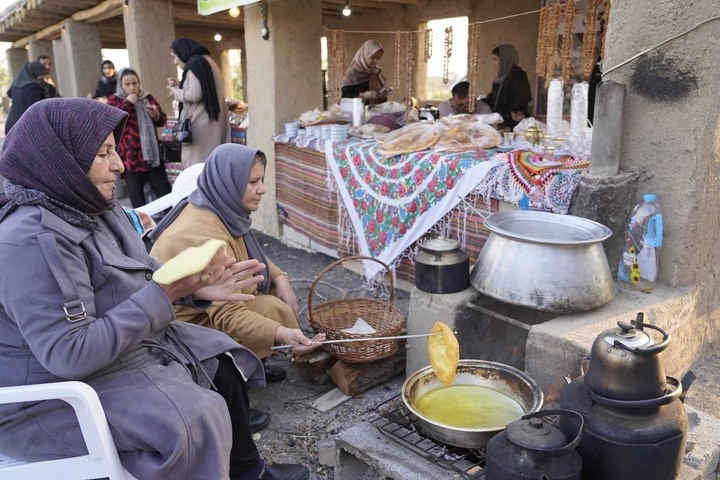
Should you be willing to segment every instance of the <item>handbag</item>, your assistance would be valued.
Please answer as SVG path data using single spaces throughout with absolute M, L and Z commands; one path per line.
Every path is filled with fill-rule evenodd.
M 172 130 L 174 139 L 182 143 L 192 144 L 192 130 L 190 118 L 186 118 L 174 125 Z

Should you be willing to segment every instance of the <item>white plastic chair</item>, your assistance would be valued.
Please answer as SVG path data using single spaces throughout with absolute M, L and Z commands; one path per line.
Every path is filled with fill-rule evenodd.
M 107 477 L 111 480 L 136 480 L 122 466 L 101 404 L 95 390 L 85 383 L 73 381 L 54 383 L 0 388 L 0 404 L 16 403 L 54 399 L 60 399 L 69 403 L 75 410 L 89 454 L 84 456 L 38 462 L 23 462 L 5 457 L 0 454 L 0 478 L 10 480 L 37 480 L 51 478 L 55 480 L 72 480 Z
M 173 185 L 171 193 L 170 193 L 134 210 L 150 215 L 154 215 L 162 211 L 174 206 L 194 191 L 197 185 L 197 179 L 204 167 L 204 163 L 199 163 L 191 166 L 181 172 L 177 177 Z

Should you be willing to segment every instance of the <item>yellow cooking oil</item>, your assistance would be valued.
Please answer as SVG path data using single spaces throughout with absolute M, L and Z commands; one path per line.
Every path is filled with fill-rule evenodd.
M 526 413 L 519 403 L 510 397 L 494 389 L 478 385 L 450 385 L 438 388 L 426 393 L 415 402 L 415 407 L 426 418 L 441 424 L 454 427 L 473 429 L 499 428 L 519 419 Z

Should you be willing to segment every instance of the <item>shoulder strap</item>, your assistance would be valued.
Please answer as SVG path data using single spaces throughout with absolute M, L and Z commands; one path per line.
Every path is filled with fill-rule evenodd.
M 61 257 L 54 234 L 48 232 L 41 234 L 37 237 L 41 249 L 45 257 L 49 267 L 62 292 L 63 298 L 63 309 L 67 320 L 72 323 L 83 320 L 87 317 L 87 313 L 83 303 L 79 298 L 76 285 L 66 266 Z

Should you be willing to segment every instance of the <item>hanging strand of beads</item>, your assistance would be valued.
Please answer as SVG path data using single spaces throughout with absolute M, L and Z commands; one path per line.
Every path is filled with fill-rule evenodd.
M 449 81 L 449 61 L 452 54 L 453 40 L 453 31 L 452 27 L 446 27 L 445 30 L 444 55 L 443 64 L 443 84 L 447 84 Z
M 563 39 L 561 52 L 562 66 L 562 71 L 561 75 L 564 85 L 569 85 L 571 73 L 571 54 L 573 42 L 574 21 L 575 13 L 575 0 L 567 0 L 563 33 Z
M 337 81 L 336 103 L 341 102 L 342 92 L 342 86 L 344 77 L 344 73 L 347 65 L 346 54 L 346 37 L 345 30 L 338 30 L 337 35 L 336 59 Z
M 433 31 L 432 29 L 426 29 L 424 33 L 424 58 L 426 64 L 432 56 Z
M 328 57 L 328 66 L 327 70 L 328 80 L 328 88 L 329 98 L 331 102 L 335 102 L 337 91 L 336 93 L 337 87 L 340 82 L 337 75 L 337 56 L 336 52 L 337 46 L 337 30 L 333 30 L 325 29 L 325 35 L 327 39 Z
M 402 69 L 402 36 L 403 32 L 397 30 L 395 34 L 394 49 L 395 53 L 394 78 L 395 85 L 400 85 L 400 81 Z
M 603 13 L 602 30 L 601 53 L 601 58 L 605 59 L 605 43 L 606 35 L 608 30 L 609 20 L 611 5 L 611 0 L 605 0 L 604 8 Z
M 596 25 L 598 4 L 597 0 L 588 0 L 585 21 L 585 31 L 583 37 L 583 77 L 585 81 L 588 81 L 594 68 L 595 60 L 594 52 L 597 29 Z
M 541 7 L 540 15 L 537 46 L 536 57 L 536 73 L 538 77 L 544 77 L 547 66 L 547 59 L 546 55 L 547 51 L 548 33 L 548 24 L 550 12 L 550 6 Z
M 547 63 L 545 77 L 545 88 L 549 88 L 551 80 L 552 80 L 555 74 L 557 46 L 558 32 L 561 4 L 558 2 L 551 7 L 548 24 L 548 37 L 546 55 Z
M 469 103 L 469 112 L 474 114 L 475 106 L 475 86 L 479 69 L 480 32 L 481 27 L 481 23 L 474 23 L 469 25 L 469 33 L 470 62 L 470 66 L 467 79 L 469 83 L 468 95 Z
M 416 42 L 417 36 L 415 32 L 407 32 L 405 57 L 406 61 L 406 116 L 405 114 L 406 124 L 409 123 L 412 106 L 412 99 L 414 91 L 415 69 L 416 47 Z

